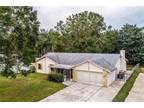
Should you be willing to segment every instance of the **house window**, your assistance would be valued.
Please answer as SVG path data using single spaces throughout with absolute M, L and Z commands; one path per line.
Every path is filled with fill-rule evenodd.
M 42 69 L 42 65 L 40 64 L 38 64 L 38 69 L 41 70 Z

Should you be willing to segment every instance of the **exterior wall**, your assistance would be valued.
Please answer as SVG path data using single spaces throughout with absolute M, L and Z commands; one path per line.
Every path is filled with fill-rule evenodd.
M 50 67 L 49 67 L 52 63 L 53 65 L 56 64 L 55 62 L 48 58 L 44 58 L 36 62 L 36 71 L 39 73 L 43 73 L 47 74 L 50 73 Z M 42 65 L 42 69 L 40 69 L 42 70 L 38 69 L 38 64 L 41 64 Z
M 99 72 L 103 72 L 103 69 L 99 68 L 94 65 L 90 63 L 89 64 L 89 71 Z
M 36 62 L 36 72 L 40 73 L 44 73 L 45 71 L 45 69 L 46 65 L 45 67 L 46 62 L 45 64 L 46 60 L 45 58 L 42 59 Z M 42 69 L 40 69 L 42 70 L 38 69 L 38 64 L 41 64 L 42 65 Z
M 88 67 L 89 63 L 87 62 L 85 63 L 80 65 L 74 68 L 76 70 L 83 70 L 88 71 L 90 69 Z
M 57 63 L 48 58 L 47 57 L 46 64 L 46 68 L 47 66 L 46 71 L 46 72 L 50 73 L 51 72 L 50 67 L 50 65 L 56 65 Z
M 73 79 L 73 81 L 77 81 L 77 75 L 75 69 L 73 69 L 72 73 L 73 75 L 72 81 Z
M 76 71 L 79 70 L 87 71 L 98 72 L 103 72 L 103 69 L 102 69 L 98 67 L 97 67 L 89 62 L 87 62 L 85 63 L 80 65 L 74 68 Z
M 108 86 L 113 83 L 114 80 L 115 82 L 116 76 L 116 70 L 114 71 L 109 73 L 108 75 L 108 79 L 107 84 Z

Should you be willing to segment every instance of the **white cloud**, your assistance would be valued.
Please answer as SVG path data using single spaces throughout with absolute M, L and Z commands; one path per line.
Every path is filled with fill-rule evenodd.
M 139 24 L 137 25 L 142 26 L 144 25 L 143 20 L 144 22 L 144 14 L 143 16 L 144 7 L 34 7 L 38 12 L 38 18 L 41 23 L 41 28 L 49 29 L 54 27 L 59 20 L 61 20 L 65 21 L 66 18 L 71 15 L 77 13 L 84 11 L 91 11 L 96 12 L 100 14 L 104 17 L 104 21 L 105 21 L 107 25 L 111 25 L 115 28 L 120 28 L 122 25 L 127 23 L 132 24 Z

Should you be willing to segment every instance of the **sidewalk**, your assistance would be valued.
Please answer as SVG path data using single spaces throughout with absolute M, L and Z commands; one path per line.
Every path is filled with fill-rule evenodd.
M 128 102 L 144 102 L 144 74 L 142 73 L 140 73 L 135 82 L 133 87 L 132 88 L 128 96 L 125 101 Z

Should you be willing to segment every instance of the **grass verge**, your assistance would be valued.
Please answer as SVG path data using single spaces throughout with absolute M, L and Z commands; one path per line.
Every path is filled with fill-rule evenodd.
M 141 68 L 139 67 L 137 67 L 134 71 L 130 78 L 126 81 L 126 82 L 118 93 L 113 100 L 113 102 L 124 102 L 126 98 L 129 94 L 130 91 L 133 86 L 136 79 L 141 71 Z

